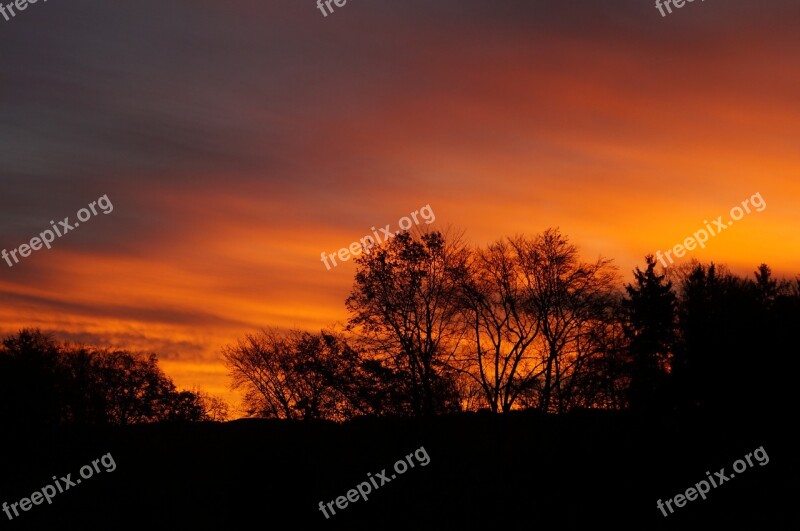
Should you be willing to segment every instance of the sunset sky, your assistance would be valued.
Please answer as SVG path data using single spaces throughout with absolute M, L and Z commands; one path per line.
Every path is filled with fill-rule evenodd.
M 800 274 L 800 40 L 797 35 L 800 5 L 796 0 L 693 2 L 663 18 L 650 0 L 475 1 L 351 0 L 324 18 L 313 0 L 111 2 L 69 0 L 36 3 L 10 21 L 0 20 L 0 249 L 12 250 L 106 193 L 114 212 L 97 216 L 12 267 L 0 261 L 0 332 L 7 335 L 23 327 L 39 327 L 62 339 L 157 352 L 167 373 L 182 387 L 197 386 L 235 402 L 220 354 L 221 347 L 263 327 L 294 327 L 313 330 L 348 319 L 344 306 L 355 268 L 351 261 L 327 271 L 319 259 L 382 227 L 429 203 L 437 218 L 430 228 L 458 228 L 476 246 L 507 236 L 559 226 L 586 258 L 613 257 L 625 282 L 646 253 L 668 249 L 757 192 L 768 207 L 748 215 L 686 257 L 727 264 L 734 273 L 749 274 L 764 261 L 781 277 Z

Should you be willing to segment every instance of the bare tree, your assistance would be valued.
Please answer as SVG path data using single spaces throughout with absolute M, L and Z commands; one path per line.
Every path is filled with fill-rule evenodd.
M 265 330 L 224 349 L 223 354 L 233 379 L 233 387 L 245 389 L 244 401 L 247 415 L 286 419 L 323 419 L 339 421 L 361 415 L 398 413 L 403 407 L 396 398 L 398 384 L 392 372 L 350 346 L 342 335 L 329 331 L 323 331 L 317 334 L 295 330 L 282 333 L 276 330 Z
M 572 369 L 562 388 L 563 401 L 567 408 L 588 408 L 621 409 L 629 405 L 627 394 L 630 386 L 629 343 L 625 335 L 620 306 L 622 302 L 616 298 L 601 299 L 604 309 L 599 309 L 595 319 L 587 321 L 583 334 L 576 340 L 575 357 L 579 362 Z
M 244 401 L 248 415 L 288 419 L 299 418 L 299 412 L 295 407 L 296 398 L 293 394 L 289 381 L 293 378 L 291 367 L 291 353 L 287 340 L 276 330 L 265 330 L 257 334 L 250 334 L 235 344 L 224 348 L 223 355 L 232 377 L 232 387 L 236 389 L 243 388 L 245 392 Z
M 228 404 L 221 398 L 197 389 L 192 392 L 198 397 L 198 401 L 204 411 L 203 420 L 222 422 L 228 420 L 229 416 L 229 411 Z
M 441 232 L 433 232 L 415 236 L 404 232 L 380 247 L 375 247 L 357 259 L 358 268 L 353 289 L 345 304 L 352 315 L 349 321 L 349 329 L 358 331 L 362 340 L 379 358 L 405 377 L 413 411 L 417 415 L 429 414 L 460 406 L 450 365 L 463 332 L 460 326 L 460 309 L 457 298 L 458 285 L 468 254 L 458 237 L 449 242 Z
M 461 300 L 465 325 L 469 340 L 461 350 L 463 372 L 476 381 L 480 388 L 485 402 L 493 412 L 509 412 L 522 394 L 535 385 L 536 379 L 543 371 L 539 362 L 531 354 L 529 348 L 539 334 L 540 325 L 534 313 L 529 310 L 527 302 L 530 295 L 524 282 L 519 257 L 516 253 L 516 248 L 502 240 L 489 245 L 486 250 L 477 249 L 462 281 Z
M 513 238 L 511 244 L 520 260 L 522 277 L 528 296 L 528 308 L 539 323 L 540 331 L 536 342 L 544 365 L 538 407 L 543 411 L 564 412 L 569 406 L 576 389 L 575 382 L 579 375 L 588 368 L 587 361 L 598 352 L 591 341 L 598 327 L 607 321 L 605 311 L 613 297 L 617 276 L 610 260 L 599 258 L 594 264 L 579 261 L 577 249 L 556 229 L 548 229 L 532 240 L 522 237 Z

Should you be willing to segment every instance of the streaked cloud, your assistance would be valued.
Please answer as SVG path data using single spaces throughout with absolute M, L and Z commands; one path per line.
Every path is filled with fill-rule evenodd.
M 589 256 L 613 256 L 624 274 L 642 261 L 643 254 L 675 245 L 702 224 L 759 191 L 768 203 L 767 211 L 750 216 L 691 256 L 729 264 L 734 271 L 746 275 L 764 260 L 785 276 L 800 273 L 798 105 L 798 3 L 733 0 L 689 6 L 663 20 L 649 2 L 486 2 L 470 1 L 355 3 L 324 19 L 312 2 L 105 2 L 88 0 L 42 6 L 1 27 L 3 107 L 0 120 L 0 246 L 12 249 L 105 193 L 113 200 L 114 213 L 96 218 L 13 268 L 0 268 L 0 332 L 33 324 L 69 340 L 156 351 L 179 384 L 227 391 L 219 349 L 262 326 L 317 328 L 346 319 L 344 305 L 354 270 L 352 262 L 327 271 L 318 259 L 429 202 L 437 214 L 436 227 L 457 226 L 477 245 L 507 235 L 558 226 Z

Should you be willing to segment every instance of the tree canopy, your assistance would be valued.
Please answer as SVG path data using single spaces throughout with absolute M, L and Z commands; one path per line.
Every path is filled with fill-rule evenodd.
M 581 260 L 579 250 L 557 229 L 548 229 L 539 235 L 508 238 L 472 249 L 458 236 L 437 232 L 403 233 L 356 259 L 357 269 L 351 293 L 344 303 L 351 316 L 344 332 L 263 331 L 226 348 L 224 353 L 236 387 L 244 389 L 249 415 L 281 418 L 340 420 L 362 415 L 429 415 L 483 409 L 498 413 L 524 408 L 559 414 L 578 408 L 627 409 L 642 412 L 688 408 L 773 407 L 797 401 L 788 395 L 789 373 L 776 374 L 764 357 L 796 349 L 788 331 L 800 316 L 800 280 L 775 280 L 768 266 L 761 264 L 751 279 L 736 277 L 717 265 L 694 262 L 659 272 L 655 258 L 646 255 L 644 269 L 635 268 L 632 283 L 623 285 L 610 259 Z

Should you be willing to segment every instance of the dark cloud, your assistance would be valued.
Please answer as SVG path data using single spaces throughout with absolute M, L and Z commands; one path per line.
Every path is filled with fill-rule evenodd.
M 55 314 L 64 314 L 88 317 L 94 317 L 105 314 L 112 315 L 120 319 L 127 319 L 144 323 L 175 325 L 189 325 L 199 328 L 214 326 L 224 327 L 228 326 L 241 327 L 251 326 L 246 322 L 227 318 L 201 311 L 175 310 L 160 308 L 144 308 L 128 306 L 121 304 L 91 304 L 59 300 L 55 297 L 39 296 L 0 291 L 0 297 L 6 303 L 19 308 L 32 309 Z
M 148 336 L 141 333 L 105 332 L 101 334 L 86 332 L 74 332 L 66 330 L 49 328 L 42 331 L 59 340 L 72 344 L 102 348 L 120 349 L 138 351 L 157 354 L 160 360 L 178 360 L 190 363 L 194 361 L 202 361 L 207 359 L 207 344 L 200 342 L 178 341 L 157 337 Z M 8 331 L 12 335 L 15 331 Z

